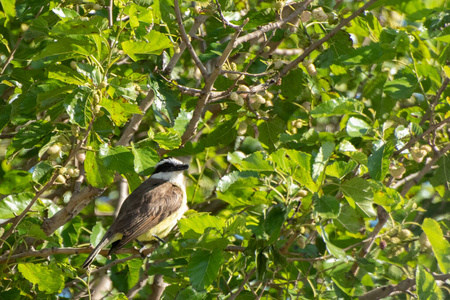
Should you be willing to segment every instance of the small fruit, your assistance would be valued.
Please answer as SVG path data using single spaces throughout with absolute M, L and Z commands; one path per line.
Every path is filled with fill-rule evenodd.
M 80 172 L 81 171 L 77 168 L 69 168 L 67 172 L 67 173 L 70 177 L 75 178 L 79 176 Z
M 70 67 L 75 70 L 77 69 L 77 62 L 75 61 L 71 61 L 70 63 Z
M 319 8 L 315 8 L 312 12 L 312 17 L 320 22 L 324 22 L 324 21 L 328 20 L 328 17 L 326 13 L 324 12 L 322 7 L 317 7 Z
M 230 96 L 230 99 L 233 101 L 237 101 L 239 97 L 239 94 L 235 92 L 232 92 Z
M 309 64 L 306 68 L 307 71 L 310 76 L 315 76 L 317 75 L 317 71 L 314 64 L 310 63 L 312 64 Z
M 98 115 L 99 114 L 101 110 L 101 106 L 99 105 L 95 105 L 94 109 L 93 110 L 94 114 Z
M 263 50 L 266 54 L 267 53 L 271 50 L 270 46 L 265 46 Z
M 47 151 L 49 155 L 59 155 L 59 154 L 61 150 L 61 146 L 58 144 L 53 144 L 53 145 L 49 147 Z
M 60 176 L 59 174 L 55 180 L 55 183 L 58 184 L 65 184 L 66 182 L 66 180 L 64 176 L 60 174 Z
M 94 10 L 101 10 L 103 8 L 102 5 L 98 4 L 94 4 L 93 7 Z
M 237 128 L 237 132 L 239 136 L 243 136 L 246 133 L 248 126 L 247 122 L 243 121 L 239 124 L 238 130 Z
M 412 147 L 410 150 L 411 155 L 414 160 L 415 161 L 419 163 L 422 162 L 423 158 L 427 155 L 428 152 L 426 150 L 422 150 L 416 147 Z
M 303 190 L 299 190 L 298 192 L 298 196 L 300 197 L 304 197 L 308 195 L 308 192 L 307 191 L 302 189 Z
M 413 235 L 411 231 L 407 229 L 403 229 L 399 232 L 398 237 L 399 239 L 403 241 L 408 239 L 412 237 Z
M 427 152 L 428 153 L 432 152 L 432 150 L 431 146 L 427 145 L 421 145 L 419 149 Z
M 59 172 L 61 175 L 65 175 L 67 172 L 67 168 L 63 167 L 62 166 L 59 170 Z
M 298 246 L 302 249 L 304 249 L 306 247 L 306 243 L 307 239 L 305 236 L 299 235 L 296 240 Z
M 300 14 L 300 19 L 302 23 L 305 23 L 309 21 L 311 17 L 311 12 L 307 11 L 303 11 L 301 15 Z
M 380 243 L 380 249 L 383 250 L 386 248 L 387 244 L 388 243 L 384 240 L 381 240 Z
M 101 89 L 103 89 L 107 87 L 107 82 L 106 81 L 102 81 L 102 82 L 98 84 L 98 88 Z
M 76 155 L 77 160 L 81 163 L 83 163 L 85 161 L 86 155 L 84 152 L 78 152 Z
M 396 244 L 402 243 L 401 242 L 401 241 L 399 237 L 392 237 L 391 239 L 391 243 Z
M 398 179 L 402 178 L 403 175 L 406 170 L 404 166 L 402 164 L 394 165 L 396 164 L 391 164 L 389 167 L 389 171 L 392 177 Z
M 431 244 L 425 232 L 422 232 L 422 233 L 419 238 L 420 250 L 423 252 L 429 252 L 431 249 Z
M 242 106 L 245 104 L 245 101 L 243 97 L 239 95 L 237 100 L 235 102 L 237 105 Z

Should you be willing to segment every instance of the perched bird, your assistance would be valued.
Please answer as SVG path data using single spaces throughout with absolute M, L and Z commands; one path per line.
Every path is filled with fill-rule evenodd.
M 160 240 L 169 234 L 178 221 L 188 209 L 186 192 L 183 173 L 190 166 L 174 158 L 165 158 L 155 165 L 155 169 L 151 176 L 130 194 L 124 201 L 117 217 L 107 231 L 100 242 L 87 258 L 81 267 L 88 268 L 102 248 L 113 242 L 108 254 L 109 256 L 123 247 L 130 242 L 136 239 L 140 241 L 148 241 L 156 239 Z

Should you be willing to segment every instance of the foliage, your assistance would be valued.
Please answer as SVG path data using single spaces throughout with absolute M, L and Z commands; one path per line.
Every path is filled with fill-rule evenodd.
M 0 94 L 1 163 L 0 176 L 1 261 L 0 299 L 90 297 L 93 290 L 115 299 L 144 298 L 159 291 L 164 299 L 278 299 L 287 298 L 310 299 L 376 299 L 400 292 L 401 298 L 438 299 L 449 298 L 449 177 L 450 67 L 449 3 L 445 0 L 363 1 L 308 0 L 287 2 L 246 0 L 222 1 L 134 0 L 96 1 L 2 0 L 0 37 L 1 69 Z M 183 157 L 191 162 L 188 179 L 189 211 L 163 245 L 155 245 L 144 259 L 132 244 L 110 258 L 99 255 L 90 274 L 79 267 L 111 223 L 119 195 L 118 183 L 125 178 L 131 191 L 138 186 L 163 155 Z M 111 284 L 106 290 L 97 285 L 104 269 Z M 162 290 L 156 283 L 161 276 L 168 285 Z

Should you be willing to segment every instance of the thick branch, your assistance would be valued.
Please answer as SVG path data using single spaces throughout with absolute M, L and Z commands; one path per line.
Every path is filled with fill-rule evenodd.
M 392 285 L 380 287 L 370 291 L 359 297 L 359 300 L 366 300 L 379 299 L 387 297 L 391 295 L 396 292 L 405 292 L 409 289 L 415 286 L 416 282 L 415 278 L 407 278 L 396 285 Z M 434 279 L 437 280 L 444 281 L 450 279 L 450 274 L 433 274 Z

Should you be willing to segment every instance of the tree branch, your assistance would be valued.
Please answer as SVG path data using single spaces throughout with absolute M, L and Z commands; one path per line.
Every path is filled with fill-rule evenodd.
M 266 33 L 275 29 L 280 29 L 285 25 L 291 22 L 307 8 L 307 6 L 313 2 L 313 0 L 306 0 L 291 14 L 286 18 L 282 20 L 268 24 L 263 26 L 259 29 L 255 31 L 236 39 L 234 47 L 238 46 L 238 45 L 260 37 Z
M 404 197 L 409 190 L 416 184 L 427 174 L 440 158 L 444 155 L 449 151 L 450 151 L 450 143 L 445 146 L 442 149 L 439 153 L 435 153 L 434 157 L 428 162 L 426 164 L 418 173 L 412 180 L 406 182 L 400 194 Z
M 204 67 L 202 63 L 198 57 L 191 43 L 190 44 L 190 39 L 185 30 L 183 23 L 180 9 L 178 0 L 174 0 L 174 8 L 177 21 L 180 31 L 182 39 L 186 46 L 191 56 L 195 63 L 195 64 L 199 69 L 201 71 L 202 75 L 205 79 L 208 78 L 208 74 L 205 67 Z
M 214 83 L 221 72 L 223 65 L 228 58 L 231 52 L 234 48 L 235 42 L 240 33 L 242 29 L 247 23 L 249 21 L 247 18 L 232 37 L 219 60 L 219 61 L 213 71 L 205 81 L 205 85 L 202 91 L 202 95 L 199 99 L 193 113 L 193 115 L 188 125 L 188 126 L 181 139 L 182 141 L 181 145 L 183 146 L 195 133 L 197 129 L 198 123 L 202 114 L 203 110 L 207 103 L 211 93 Z
M 0 243 L 0 249 L 6 240 L 14 231 L 17 226 L 22 220 L 30 210 L 40 196 L 53 185 L 56 179 L 59 175 L 59 171 L 55 171 L 53 175 L 49 181 L 38 191 L 28 205 L 22 212 L 19 216 L 10 219 L 12 224 L 10 228 L 2 235 Z M 83 139 L 77 146 L 73 151 L 71 151 L 68 157 L 64 163 L 62 167 L 66 167 L 75 156 L 78 151 L 79 151 L 86 141 L 88 137 L 89 133 L 92 129 L 93 123 L 95 119 L 93 117 L 86 131 L 86 133 Z
M 172 57 L 169 62 L 163 70 L 164 74 L 170 74 L 178 61 L 187 47 L 185 42 L 182 39 L 182 43 L 178 46 L 180 51 L 175 53 Z M 199 15 L 195 20 L 193 25 L 189 31 L 188 35 L 192 37 L 193 36 L 194 36 L 197 31 L 200 27 L 209 17 L 208 15 Z
M 392 285 L 384 286 L 377 288 L 366 293 L 359 297 L 359 300 L 366 300 L 379 299 L 387 297 L 391 295 L 396 292 L 400 292 L 404 293 L 409 289 L 415 286 L 416 282 L 415 278 L 407 278 L 396 285 Z M 450 279 L 450 274 L 432 274 L 435 280 L 444 281 Z
M 434 131 L 438 130 L 443 126 L 446 124 L 450 123 L 450 117 L 448 117 L 440 122 L 432 125 L 424 132 L 420 135 L 412 138 L 400 149 L 394 152 L 394 156 L 398 155 L 405 150 L 410 148 L 412 146 L 418 141 L 424 139 L 422 138 L 426 136 Z

